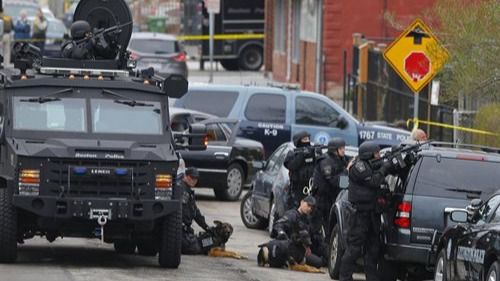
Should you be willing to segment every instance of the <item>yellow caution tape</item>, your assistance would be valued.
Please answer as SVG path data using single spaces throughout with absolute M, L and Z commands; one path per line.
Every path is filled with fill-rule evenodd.
M 500 136 L 500 134 L 492 132 L 481 130 L 469 128 L 458 126 L 451 125 L 443 123 L 428 121 L 420 120 L 416 118 L 412 119 L 408 119 L 407 122 L 407 127 L 410 128 L 411 126 L 412 121 L 413 123 L 413 130 L 417 129 L 418 128 L 420 123 L 423 124 L 451 129 L 468 132 L 478 134 L 493 136 Z
M 236 40 L 255 39 L 264 39 L 265 35 L 263 34 L 218 34 L 214 35 L 214 40 Z M 209 40 L 211 36 L 207 35 L 187 35 L 183 36 L 177 36 L 177 39 L 182 41 L 199 40 Z

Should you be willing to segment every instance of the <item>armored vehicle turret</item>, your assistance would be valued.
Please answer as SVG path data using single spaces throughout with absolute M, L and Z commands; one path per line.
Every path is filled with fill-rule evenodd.
M 74 237 L 97 238 L 107 243 L 113 243 L 117 253 L 134 253 L 137 247 L 139 254 L 159 255 L 159 264 L 163 267 L 175 268 L 179 266 L 181 251 L 181 192 L 175 188 L 178 159 L 176 150 L 182 142 L 182 149 L 203 149 L 203 126 L 196 126 L 177 143 L 169 126 L 169 97 L 180 98 L 187 90 L 187 81 L 181 76 L 158 77 L 153 69 L 137 70 L 126 49 L 132 32 L 131 14 L 125 1 L 81 0 L 75 12 L 76 31 L 83 29 L 83 33 L 67 42 L 77 49 L 81 42 L 94 41 L 88 45 L 90 55 L 81 56 L 75 55 L 55 59 L 41 57 L 37 48 L 25 42 L 14 45 L 15 70 L 3 69 L 0 73 L 0 262 L 15 262 L 17 255 L 17 244 L 35 236 L 45 236 L 51 243 L 58 237 Z

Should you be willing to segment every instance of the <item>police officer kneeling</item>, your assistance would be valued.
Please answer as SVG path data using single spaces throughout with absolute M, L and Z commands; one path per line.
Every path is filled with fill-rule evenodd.
M 196 235 L 193 228 L 191 227 L 193 220 L 205 231 L 209 231 L 210 229 L 199 209 L 196 204 L 195 198 L 195 194 L 192 188 L 196 185 L 199 177 L 199 173 L 197 169 L 193 167 L 186 168 L 186 170 L 183 178 L 178 183 L 178 187 L 182 192 L 182 218 L 183 226 L 182 249 L 182 254 L 201 254 L 205 252 L 200 241 L 200 236 Z
M 347 242 L 346 249 L 341 261 L 340 272 L 340 281 L 350 281 L 356 267 L 356 262 L 364 253 L 364 268 L 367 281 L 380 280 L 377 268 L 377 260 L 379 256 L 379 250 L 380 214 L 376 213 L 377 196 L 388 172 L 391 167 L 391 162 L 373 161 L 380 158 L 380 147 L 373 142 L 367 141 L 362 144 L 359 148 L 359 157 L 355 160 L 349 171 L 349 180 L 348 199 L 355 210 L 349 217 L 346 222 L 347 234 L 346 238 Z
M 322 247 L 323 245 L 319 233 L 314 232 L 311 221 L 311 215 L 316 204 L 316 199 L 312 196 L 308 196 L 301 200 L 298 208 L 289 210 L 274 224 L 271 237 L 276 238 L 279 240 L 288 240 L 303 231 L 307 232 L 312 241 L 311 247 L 307 249 L 307 252 L 305 256 L 307 264 L 318 268 L 322 266 L 323 262 L 321 258 L 323 251 Z

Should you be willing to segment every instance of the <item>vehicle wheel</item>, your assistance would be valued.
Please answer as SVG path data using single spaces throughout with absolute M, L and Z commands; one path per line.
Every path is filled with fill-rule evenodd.
M 444 248 L 439 254 L 436 264 L 434 276 L 434 280 L 437 281 L 444 281 L 448 280 L 447 261 L 446 255 L 446 251 Z
M 238 60 L 236 59 L 226 59 L 224 60 L 220 60 L 221 65 L 227 70 L 230 71 L 235 71 L 239 70 Z
M 158 249 L 155 244 L 153 240 L 142 240 L 144 241 L 139 241 L 137 244 L 138 253 L 141 255 L 146 256 L 156 256 L 157 252 L 158 254 Z
M 114 248 L 117 253 L 122 254 L 134 254 L 135 252 L 136 246 L 134 242 L 127 240 L 118 240 L 114 242 Z
M 178 268 L 181 261 L 182 228 L 182 219 L 181 212 L 177 211 L 164 219 L 161 225 L 160 239 L 159 256 L 158 260 L 161 267 L 170 268 Z
M 276 207 L 277 209 L 276 203 L 274 197 L 273 198 L 270 210 L 269 217 L 268 229 L 270 236 L 272 233 L 273 227 L 276 220 L 277 212 Z
M 254 229 L 261 229 L 265 228 L 265 220 L 253 214 L 252 208 L 253 202 L 253 200 L 251 196 L 252 192 L 248 191 L 244 196 L 241 202 L 240 209 L 240 215 L 244 224 L 247 228 Z
M 330 254 L 328 261 L 328 271 L 331 278 L 337 280 L 339 279 L 340 265 L 341 261 L 344 251 L 339 235 L 339 226 L 336 224 L 332 231 L 330 238 L 329 252 Z
M 486 276 L 486 277 L 485 281 L 495 281 L 499 280 L 500 266 L 498 262 L 494 262 L 490 267 Z
M 240 55 L 239 61 L 239 65 L 240 69 L 250 71 L 258 71 L 262 67 L 264 59 L 263 56 L 263 49 L 257 46 L 249 46 L 244 49 Z
M 17 213 L 15 208 L 12 204 L 10 193 L 7 188 L 1 188 L 0 191 L 0 263 L 12 263 L 16 261 L 17 257 Z
M 227 184 L 225 189 L 221 189 L 217 188 L 213 190 L 217 199 L 225 201 L 237 201 L 240 197 L 243 189 L 244 179 L 244 175 L 243 170 L 239 164 L 231 164 L 227 171 Z

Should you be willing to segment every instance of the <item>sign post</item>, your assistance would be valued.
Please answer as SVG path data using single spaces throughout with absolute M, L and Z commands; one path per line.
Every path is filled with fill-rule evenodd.
M 209 56 L 210 66 L 209 79 L 209 83 L 213 83 L 213 74 L 214 68 L 213 64 L 214 50 L 214 24 L 215 26 L 214 20 L 215 14 L 219 14 L 220 12 L 220 0 L 205 0 L 205 4 L 208 12 L 209 14 Z
M 433 34 L 428 26 L 421 19 L 416 19 L 405 31 L 401 33 L 397 39 L 384 51 L 384 58 L 414 93 L 414 111 L 413 116 L 415 120 L 418 119 L 419 105 L 419 93 L 436 75 L 442 68 L 449 57 L 448 51 L 444 48 Z

